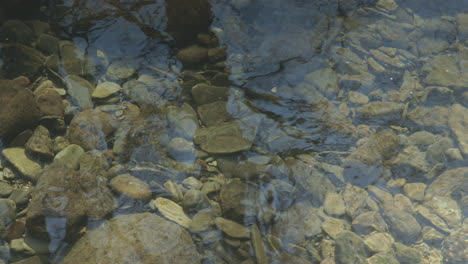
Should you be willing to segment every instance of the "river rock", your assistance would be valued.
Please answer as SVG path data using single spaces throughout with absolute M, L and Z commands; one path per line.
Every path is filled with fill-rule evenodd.
M 258 201 L 258 193 L 254 187 L 247 184 L 237 179 L 235 179 L 222 186 L 220 193 L 220 201 L 223 212 L 223 216 L 226 218 L 231 219 L 238 221 L 242 221 L 247 218 L 251 217 L 256 216 L 258 210 L 258 206 L 255 201 Z
M 62 164 L 66 167 L 71 169 L 75 169 L 75 170 L 79 168 L 79 161 L 80 157 L 84 154 L 84 150 L 80 146 L 75 144 L 71 144 L 62 149 L 60 152 L 58 152 L 54 158 L 54 163 L 58 163 Z
M 405 195 L 412 199 L 417 201 L 421 201 L 424 200 L 425 190 L 427 186 L 423 183 L 408 183 L 404 185 L 403 188 Z
M 33 135 L 31 136 L 27 142 L 25 147 L 27 152 L 37 154 L 48 159 L 50 159 L 54 157 L 53 148 L 53 143 L 49 132 L 46 128 L 42 126 L 38 126 L 34 131 Z
M 115 177 L 110 181 L 110 185 L 113 190 L 120 194 L 125 195 L 132 199 L 141 200 L 147 200 L 151 199 L 152 193 L 149 185 L 137 178 L 129 174 L 122 174 Z
M 205 128 L 200 128 L 195 132 L 194 142 L 199 145 L 201 149 L 209 153 L 221 154 L 238 152 L 244 150 L 246 150 L 250 148 L 256 135 L 258 123 L 254 118 L 245 118 L 247 119 L 238 120 L 222 124 L 222 125 Z
M 382 217 L 379 212 L 375 211 L 370 211 L 368 212 L 364 212 L 353 219 L 352 223 L 352 227 L 354 231 L 358 234 L 368 234 L 375 231 L 380 232 L 384 232 L 388 230 L 388 226 L 387 225 Z
M 235 238 L 249 238 L 250 236 L 250 230 L 245 227 L 242 225 L 230 220 L 221 217 L 217 217 L 214 222 L 218 228 L 228 235 Z
M 400 116 L 403 111 L 404 107 L 404 104 L 399 103 L 382 101 L 383 102 L 371 102 L 364 105 L 356 108 L 356 112 L 364 115 L 370 117 L 376 118 L 380 118 L 383 116 L 388 116 L 392 115 Z
M 455 104 L 451 107 L 449 121 L 449 125 L 452 131 L 456 137 L 460 147 L 461 151 L 466 155 L 468 154 L 468 122 L 466 121 L 468 114 L 468 109 L 459 104 Z
M 425 64 L 422 69 L 422 70 L 428 74 L 424 80 L 425 83 L 430 85 L 447 86 L 465 87 L 468 82 L 468 71 L 463 67 L 466 63 L 467 59 L 463 56 L 457 56 L 454 54 L 450 54 L 448 55 L 442 55 L 436 56 Z M 461 67 L 458 65 L 462 65 Z
M 181 226 L 186 228 L 188 229 L 189 228 L 192 221 L 184 212 L 182 207 L 174 202 L 168 199 L 161 197 L 160 197 L 150 202 L 150 206 L 154 209 L 157 209 L 162 215 L 168 219 L 173 221 Z
M 407 264 L 420 263 L 421 257 L 421 256 L 418 250 L 405 245 L 400 243 L 394 243 L 393 247 L 395 252 L 395 255 L 398 260 L 401 264 Z
M 33 93 L 27 88 L 29 84 L 29 79 L 23 76 L 22 76 L 12 80 L 0 80 L 0 138 L 10 138 L 24 130 L 34 127 L 38 123 L 41 113 L 39 108 L 35 101 Z
M 297 203 L 278 215 L 277 220 L 272 229 L 272 234 L 281 239 L 283 245 L 285 246 L 289 243 L 296 244 L 303 242 L 308 237 L 316 236 L 321 233 L 321 227 L 322 221 L 318 215 L 317 209 L 309 205 L 302 203 Z
M 85 150 L 90 150 L 94 149 L 103 150 L 107 149 L 107 145 L 106 138 L 113 133 L 120 123 L 111 115 L 107 113 L 95 110 L 86 110 L 81 112 L 74 117 L 71 122 L 68 130 L 67 137 L 70 143 L 79 145 Z
M 26 24 L 19 20 L 8 20 L 1 25 L 0 30 L 0 38 L 2 42 L 11 43 L 18 43 L 26 45 L 31 45 L 34 40 L 34 32 Z
M 468 170 L 468 166 L 459 168 L 448 170 L 443 173 L 436 178 L 428 187 L 426 191 L 426 197 L 438 196 L 445 197 L 450 197 L 452 194 L 466 192 L 464 191 L 468 188 L 467 184 Z
M 396 258 L 392 252 L 380 252 L 367 259 L 367 263 L 370 264 L 400 264 L 400 263 Z
M 4 239 L 7 234 L 7 227 L 14 222 L 14 221 L 16 217 L 16 207 L 15 202 L 9 199 L 0 199 L 0 239 Z
M 197 45 L 193 45 L 178 51 L 177 55 L 176 55 L 179 60 L 186 66 L 200 65 L 208 61 L 208 49 Z
M 171 140 L 167 145 L 167 150 L 172 158 L 178 161 L 190 161 L 195 159 L 195 155 L 196 153 L 193 142 L 191 142 L 183 138 L 176 137 L 176 138 L 171 139 Z
M 177 263 L 179 264 L 200 263 L 200 257 L 197 252 L 194 244 L 188 232 L 179 226 L 154 214 L 148 213 L 140 213 L 142 214 L 121 215 L 114 218 L 109 221 L 102 224 L 97 228 L 87 232 L 72 248 L 67 254 L 63 261 L 64 264 L 85 263 L 121 263 L 152 264 L 156 263 L 167 264 Z
M 197 113 L 189 104 L 185 103 L 181 107 L 173 106 L 169 106 L 167 110 L 168 110 L 167 119 L 171 130 L 175 137 L 180 137 L 188 140 L 192 140 L 198 127 L 199 127 Z
M 333 69 L 329 68 L 323 68 L 323 69 L 307 74 L 304 78 L 305 81 L 310 83 L 316 88 L 323 93 L 328 96 L 336 95 L 339 91 L 338 80 L 338 75 Z
M 336 240 L 339 234 L 343 233 L 342 232 L 350 230 L 350 228 L 349 224 L 345 221 L 341 219 L 333 218 L 328 218 L 321 224 L 322 230 L 326 233 L 331 237 Z
M 32 180 L 37 180 L 37 175 L 41 170 L 41 166 L 36 162 L 32 160 L 28 157 L 24 148 L 7 148 L 2 151 L 3 156 L 24 176 Z
M 88 63 L 88 62 L 82 54 L 83 53 L 79 49 L 73 42 L 64 40 L 59 42 L 58 44 L 61 61 L 63 68 L 67 75 L 84 76 L 88 75 L 92 75 L 94 70 L 92 65 Z
M 366 261 L 367 255 L 364 243 L 362 238 L 355 234 L 349 231 L 344 231 L 337 235 L 336 239 L 335 258 L 337 264 L 349 264 L 347 263 L 363 264 L 367 263 Z
M 332 215 L 341 215 L 345 214 L 345 210 L 346 210 L 344 202 L 341 195 L 336 193 L 327 193 L 325 197 L 324 204 L 324 209 L 327 214 Z
M 2 46 L 2 51 L 3 61 L 4 65 L 9 65 L 4 69 L 7 78 L 12 78 L 23 75 L 29 78 L 34 79 L 39 73 L 45 64 L 46 58 L 41 52 L 31 47 L 20 44 L 15 43 Z
M 444 127 L 448 125 L 449 115 L 449 108 L 440 106 L 436 106 L 431 108 L 422 107 L 418 106 L 408 114 L 408 118 L 415 123 L 422 126 L 429 127 Z
M 102 176 L 98 174 L 84 173 L 69 169 L 60 164 L 52 164 L 45 168 L 38 176 L 38 180 L 28 207 L 26 218 L 26 224 L 28 229 L 33 235 L 41 237 L 47 237 L 47 232 L 50 231 L 46 225 L 46 219 L 52 218 L 57 219 L 64 219 L 64 225 L 60 228 L 66 228 L 66 237 L 73 237 L 87 218 L 100 219 L 112 212 L 115 208 L 113 195 L 107 186 L 107 180 Z
M 43 116 L 47 116 L 62 117 L 64 116 L 65 108 L 61 96 L 56 89 L 46 88 L 35 92 L 35 96 L 37 104 Z
M 192 97 L 193 97 L 198 106 L 202 105 L 215 102 L 218 101 L 227 101 L 229 93 L 229 88 L 227 87 L 222 87 L 214 86 L 206 84 L 199 84 L 192 87 L 191 91 Z
M 371 252 L 387 252 L 392 250 L 392 245 L 394 242 L 393 238 L 390 234 L 386 233 L 382 233 L 376 232 L 367 236 L 364 240 L 364 244 L 365 244 L 367 249 Z
M 74 101 L 80 108 L 85 109 L 92 108 L 93 106 L 91 95 L 95 88 L 93 84 L 81 77 L 76 75 L 69 75 L 66 79 L 67 90 L 70 95 Z
M 92 94 L 92 98 L 97 99 L 104 99 L 113 95 L 122 90 L 122 87 L 118 84 L 114 82 L 104 82 L 99 84 L 98 84 L 96 88 L 93 92 Z
M 229 113 L 227 107 L 227 103 L 223 101 L 218 101 L 216 102 L 210 103 L 199 106 L 197 109 L 198 114 L 202 123 L 207 127 L 219 125 L 225 122 L 232 121 L 233 117 Z

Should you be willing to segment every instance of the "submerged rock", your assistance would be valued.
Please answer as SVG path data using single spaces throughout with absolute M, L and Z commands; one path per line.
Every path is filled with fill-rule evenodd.
M 191 264 L 200 263 L 200 257 L 197 252 L 194 244 L 188 232 L 178 225 L 164 219 L 154 214 L 146 213 L 141 214 L 121 215 L 116 217 L 109 221 L 102 224 L 97 228 L 88 232 L 76 243 L 65 257 L 63 261 L 64 264 L 87 263 L 100 263 L 104 264 L 119 263 L 148 264 L 170 264 L 174 263 L 183 264 Z
M 32 195 L 28 208 L 26 219 L 26 224 L 30 232 L 36 236 L 47 237 L 48 232 L 55 232 L 58 230 L 50 230 L 49 224 L 59 225 L 55 228 L 62 228 L 66 229 L 66 236 L 71 237 L 75 236 L 87 218 L 100 219 L 104 217 L 114 210 L 114 198 L 107 186 L 107 180 L 102 176 L 92 173 L 84 173 L 70 169 L 61 164 L 52 164 L 44 169 L 38 176 L 38 181 Z M 60 227 L 60 222 L 64 225 Z
M 346 264 L 350 263 L 359 264 L 363 264 L 367 263 L 366 261 L 367 255 L 363 239 L 357 235 L 349 231 L 344 231 L 336 237 L 335 259 L 337 264 Z

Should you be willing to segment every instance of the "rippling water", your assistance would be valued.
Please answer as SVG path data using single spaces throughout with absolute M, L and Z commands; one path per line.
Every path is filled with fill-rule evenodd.
M 13 79 L 24 74 L 31 82 L 35 100 L 40 101 L 41 89 L 56 88 L 65 104 L 60 117 L 43 113 L 39 123 L 47 132 L 36 144 L 31 143 L 40 129 L 28 123 L 29 133 L 10 125 L 27 118 L 21 110 L 8 115 L 0 113 L 0 135 L 3 139 L 2 182 L 17 189 L 33 188 L 31 201 L 19 203 L 10 193 L 2 194 L 5 204 L 14 203 L 16 212 L 1 213 L 5 253 L 0 253 L 6 264 L 37 255 L 56 263 L 467 263 L 468 234 L 467 215 L 468 162 L 468 2 L 459 0 L 364 1 L 280 0 L 163 0 L 141 1 L 106 0 L 43 1 L 37 15 L 42 24 L 21 15 L 21 22 L 9 23 L 7 11 L 1 31 L 1 79 Z M 26 224 L 26 235 L 12 238 L 11 232 Z M 6 106 L 14 95 L 0 96 Z M 22 109 L 21 100 L 7 108 Z M 1 92 L 11 86 L 0 82 Z M 7 3 L 2 8 L 19 6 Z

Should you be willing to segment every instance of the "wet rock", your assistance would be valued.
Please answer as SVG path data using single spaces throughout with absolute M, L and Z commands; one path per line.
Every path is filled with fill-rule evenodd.
M 44 169 L 38 176 L 38 180 L 30 201 L 26 218 L 26 224 L 29 231 L 35 236 L 46 237 L 48 231 L 53 231 L 48 229 L 47 219 L 52 218 L 60 222 L 60 218 L 66 223 L 60 228 L 66 228 L 66 237 L 73 237 L 87 218 L 100 219 L 104 217 L 114 210 L 115 206 L 113 196 L 107 186 L 107 181 L 103 176 L 89 173 L 83 173 L 69 169 L 62 165 L 58 164 L 52 164 Z
M 393 159 L 390 163 L 392 166 L 391 170 L 394 175 L 399 175 L 400 177 L 404 177 L 409 179 L 411 178 L 415 178 L 422 175 L 426 173 L 430 170 L 429 164 L 426 160 L 426 153 L 419 151 L 418 147 L 414 146 L 408 146 L 399 153 L 398 156 Z
M 375 211 L 371 211 L 369 212 L 365 212 L 359 215 L 353 219 L 352 223 L 352 227 L 354 231 L 358 234 L 368 234 L 374 231 L 380 232 L 384 232 L 388 230 L 388 226 L 387 225 L 382 217 L 379 212 Z
M 63 260 L 63 264 L 84 263 L 124 263 L 129 262 L 133 263 L 148 264 L 158 263 L 165 264 L 178 263 L 182 264 L 195 263 L 200 263 L 200 258 L 189 234 L 181 227 L 156 215 L 148 213 L 140 214 L 120 215 L 92 230 L 86 233 L 73 247 Z
M 359 214 L 364 210 L 367 211 L 372 210 L 376 211 L 379 210 L 378 207 L 365 190 L 351 184 L 348 184 L 343 194 L 343 199 L 345 203 L 346 213 L 348 216 L 353 218 Z
M 0 197 L 4 197 L 8 196 L 12 193 L 13 189 L 13 187 L 11 185 L 6 182 L 2 181 L 0 181 Z
M 113 190 L 120 194 L 126 195 L 130 198 L 138 200 L 148 200 L 151 198 L 152 194 L 151 190 L 148 184 L 129 174 L 122 174 L 115 177 L 110 181 L 110 185 Z
M 349 224 L 345 221 L 340 219 L 334 218 L 327 218 L 321 225 L 322 229 L 331 237 L 336 241 L 340 233 L 350 230 L 350 228 Z
M 14 202 L 12 200 L 8 199 L 0 199 L 0 238 L 4 239 L 6 235 L 7 227 L 15 220 L 16 216 L 16 206 Z
M 235 238 L 249 238 L 250 236 L 250 230 L 243 226 L 235 222 L 221 217 L 217 217 L 214 222 L 218 228 L 228 235 Z
M 217 126 L 205 128 L 201 128 L 197 130 L 194 139 L 194 143 L 199 144 L 201 149 L 209 153 L 214 153 L 218 154 L 225 153 L 232 153 L 248 149 L 251 147 L 257 132 L 258 120 L 255 118 L 247 118 L 230 122 Z
M 367 259 L 367 263 L 370 264 L 401 264 L 391 252 L 380 252 Z
M 40 110 L 35 101 L 33 93 L 26 87 L 30 84 L 28 78 L 22 76 L 12 80 L 0 80 L 0 138 L 11 137 L 26 129 L 34 127 L 38 122 L 41 115 Z
M 150 207 L 153 209 L 157 209 L 162 215 L 168 219 L 173 221 L 179 225 L 186 228 L 189 228 L 192 221 L 184 212 L 182 207 L 174 202 L 168 199 L 161 197 L 154 199 L 150 203 Z
M 116 60 L 116 61 L 112 62 L 107 69 L 106 74 L 111 80 L 125 80 L 131 77 L 136 73 L 137 67 L 136 63 L 130 61 Z
M 169 194 L 172 200 L 176 202 L 179 202 L 183 200 L 184 199 L 183 188 L 179 185 L 171 180 L 167 180 L 163 185 L 165 189 Z
M 166 147 L 171 157 L 178 161 L 187 161 L 194 160 L 196 152 L 194 146 L 193 142 L 191 142 L 183 138 L 173 138 L 171 140 Z
M 79 161 L 80 157 L 84 154 L 84 149 L 79 146 L 75 144 L 71 144 L 64 148 L 59 152 L 58 152 L 54 158 L 54 163 L 59 163 L 70 169 L 78 169 L 79 165 Z
M 0 28 L 0 38 L 1 42 L 8 43 L 18 43 L 30 46 L 34 40 L 34 33 L 26 24 L 19 20 L 9 20 L 4 22 Z
M 377 233 L 377 232 L 369 235 L 364 239 L 364 243 L 367 249 L 371 252 L 387 252 L 392 250 L 392 245 L 394 241 L 393 237 L 387 233 Z
M 420 201 L 424 200 L 424 196 L 426 187 L 426 184 L 422 183 L 408 183 L 403 186 L 404 193 L 407 196 L 411 199 L 418 201 Z
M 34 255 L 49 254 L 50 252 L 48 246 L 48 241 L 36 239 L 29 236 L 27 236 L 24 238 L 15 239 L 10 242 L 12 251 L 18 253 L 22 253 L 28 255 Z
M 369 98 L 364 94 L 358 92 L 350 91 L 348 95 L 348 99 L 351 103 L 356 104 L 365 104 L 369 102 Z
M 251 235 L 252 243 L 255 253 L 255 256 L 258 264 L 265 264 L 269 263 L 268 261 L 268 257 L 267 255 L 265 246 L 262 237 L 262 235 L 257 225 L 253 224 L 251 231 Z
M 219 192 L 219 191 L 221 188 L 221 184 L 217 182 L 213 181 L 209 181 L 204 183 L 201 189 L 202 192 L 207 195 L 211 195 L 211 194 Z
M 44 53 L 44 55 L 49 55 L 58 54 L 59 48 L 58 50 L 59 39 L 51 35 L 47 34 L 41 34 L 38 38 L 37 43 L 36 45 L 37 49 Z
M 429 226 L 425 226 L 422 230 L 422 237 L 425 242 L 430 243 L 439 244 L 445 238 L 444 234 L 443 234 L 439 232 L 433 228 Z
M 24 176 L 34 181 L 37 179 L 37 175 L 41 170 L 41 166 L 36 162 L 32 160 L 28 157 L 24 148 L 7 148 L 2 151 L 3 156 Z
M 85 76 L 93 74 L 94 70 L 91 64 L 89 64 L 82 54 L 78 47 L 76 47 L 74 43 L 69 41 L 60 41 L 58 45 L 62 65 L 67 75 Z
M 427 207 L 422 205 L 417 205 L 416 210 L 421 217 L 430 223 L 434 226 L 443 231 L 449 233 L 450 231 L 449 227 L 447 225 L 441 217 L 436 214 L 433 210 Z
M 431 86 L 424 89 L 424 90 L 421 94 L 421 100 L 423 101 L 423 105 L 430 106 L 449 106 L 453 104 L 455 100 L 453 93 L 454 92 L 453 90 L 446 87 Z
M 468 167 L 463 167 L 461 168 L 452 169 L 446 171 L 437 177 L 428 187 L 426 191 L 426 196 L 429 197 L 435 196 L 448 197 L 455 193 L 463 193 L 466 188 L 467 181 L 466 181 L 468 173 Z
M 226 102 L 222 101 L 218 101 L 216 102 L 210 103 L 199 106 L 197 110 L 201 121 L 206 127 L 219 125 L 225 122 L 232 121 L 233 117 L 228 113 Z
M 47 116 L 62 117 L 64 116 L 65 108 L 61 97 L 59 93 L 54 89 L 49 88 L 45 88 L 35 92 L 35 96 L 37 104 L 43 116 Z
M 215 102 L 218 101 L 227 101 L 228 97 L 229 89 L 228 87 L 223 87 L 213 86 L 206 84 L 199 84 L 194 86 L 191 90 L 191 93 L 195 101 L 199 106 L 202 105 Z
M 193 46 L 188 47 L 181 50 L 177 53 L 177 57 L 183 64 L 187 66 L 196 65 L 200 65 L 208 61 L 208 49 L 197 45 L 193 45 Z
M 194 177 L 188 177 L 182 181 L 183 186 L 188 189 L 191 190 L 200 190 L 203 185 L 203 183 L 199 180 Z
M 183 198 L 183 202 L 184 208 L 188 209 L 189 210 L 198 211 L 201 209 L 209 207 L 209 200 L 205 193 L 201 191 L 193 189 L 191 189 L 186 192 Z
M 11 194 L 8 198 L 9 199 L 13 201 L 14 201 L 17 206 L 22 206 L 27 204 L 28 203 L 31 196 L 32 188 L 24 187 L 23 187 L 19 189 L 14 189 Z
M 242 182 L 237 179 L 235 179 L 222 186 L 220 193 L 220 200 L 223 212 L 223 216 L 226 218 L 231 219 L 238 221 L 241 221 L 247 218 L 255 216 L 257 214 L 258 206 L 255 202 L 258 200 L 258 194 L 254 187 Z
M 71 122 L 68 130 L 67 137 L 70 143 L 79 145 L 85 150 L 90 150 L 94 149 L 103 150 L 107 149 L 107 143 L 106 138 L 114 132 L 118 125 L 118 121 L 111 115 L 97 110 L 86 110 L 81 112 L 74 117 Z
M 362 238 L 355 234 L 349 231 L 344 231 L 336 237 L 335 259 L 337 264 L 357 263 L 363 263 L 361 264 L 367 263 L 366 260 L 367 256 L 364 243 Z
M 35 49 L 21 44 L 12 44 L 10 45 L 4 45 L 2 49 L 2 56 L 4 60 L 4 65 L 9 65 L 6 67 L 4 66 L 4 70 L 8 78 L 11 78 L 22 75 L 32 79 L 38 75 L 44 64 L 46 60 L 45 56 L 42 53 Z
M 167 119 L 169 123 L 170 128 L 174 134 L 175 137 L 180 137 L 191 141 L 195 133 L 199 126 L 198 121 L 197 113 L 195 111 L 191 106 L 186 103 L 180 107 L 174 106 L 168 107 Z
M 95 90 L 93 91 L 92 96 L 93 99 L 103 99 L 111 96 L 117 93 L 122 90 L 122 88 L 119 84 L 112 82 L 104 82 L 99 84 L 98 84 Z
M 421 70 L 427 73 L 427 75 L 424 81 L 428 85 L 451 86 L 465 87 L 468 82 L 468 71 L 462 66 L 460 67 L 459 65 L 466 65 L 466 59 L 462 56 L 456 56 L 453 54 L 448 55 L 442 55 L 436 56 L 425 64 Z
M 468 154 L 468 123 L 466 119 L 468 115 L 468 109 L 459 104 L 454 104 L 451 108 L 450 112 L 449 123 L 450 128 L 457 138 L 461 150 L 464 154 Z
M 345 210 L 346 210 L 344 202 L 341 195 L 336 193 L 327 193 L 325 197 L 324 204 L 324 209 L 327 214 L 332 215 L 341 215 L 345 214 Z
M 444 137 L 442 137 L 437 139 L 434 143 L 429 146 L 426 151 L 426 159 L 429 161 L 434 163 L 439 162 L 446 162 L 446 154 L 445 154 L 448 149 L 453 147 L 453 140 L 450 138 Z
M 261 170 L 261 166 L 252 162 L 247 161 L 243 160 L 236 160 L 238 159 L 220 157 L 217 160 L 219 170 L 228 178 L 238 178 L 242 180 L 254 179 L 258 178 L 258 175 Z
M 395 252 L 395 255 L 398 260 L 401 264 L 405 264 L 420 263 L 421 257 L 421 256 L 418 250 L 407 246 L 403 244 L 399 243 L 394 243 L 393 247 Z
M 466 253 L 466 245 L 468 229 L 465 219 L 465 224 L 461 227 L 453 232 L 447 237 L 445 239 L 442 244 L 442 250 L 444 257 L 445 263 L 458 264 L 466 263 L 468 260 Z
M 304 241 L 308 237 L 316 236 L 321 233 L 321 226 L 322 222 L 317 212 L 316 208 L 310 206 L 302 203 L 297 203 L 280 214 L 277 218 L 277 220 L 272 229 L 272 234 L 280 238 L 284 247 L 289 243 L 298 244 Z
M 395 115 L 400 116 L 403 111 L 404 107 L 404 105 L 399 103 L 381 101 L 383 102 L 371 102 L 362 106 L 356 108 L 356 112 L 370 117 L 381 118 L 379 117 L 386 116 Z
M 91 99 L 91 95 L 95 88 L 90 82 L 78 76 L 74 75 L 70 75 L 66 77 L 67 90 L 68 92 L 78 106 L 83 109 L 92 108 L 93 104 Z
M 310 83 L 316 88 L 323 93 L 328 96 L 336 95 L 339 91 L 338 80 L 338 75 L 333 69 L 329 68 L 325 68 L 320 70 L 319 70 L 306 75 L 304 78 L 305 81 Z
M 213 211 L 209 210 L 201 210 L 195 214 L 192 220 L 189 225 L 189 230 L 194 233 L 200 233 L 206 231 L 212 226 L 214 225 L 214 220 L 216 216 L 216 215 Z
M 50 159 L 54 157 L 52 141 L 50 137 L 50 133 L 49 132 L 46 128 L 42 126 L 38 126 L 34 131 L 33 135 L 30 138 L 26 144 L 26 150 L 27 152 L 37 154 L 48 159 Z
M 211 62 L 215 62 L 225 60 L 226 58 L 227 45 L 224 45 L 213 48 L 209 49 L 208 52 L 209 61 Z
M 414 133 L 408 137 L 408 140 L 409 144 L 420 145 L 429 145 L 433 143 L 437 140 L 437 137 L 433 134 L 427 131 L 421 131 Z
M 448 125 L 449 115 L 449 108 L 440 106 L 434 106 L 436 107 L 429 108 L 421 107 L 417 107 L 408 114 L 408 118 L 415 123 L 422 126 L 426 126 L 443 127 Z
M 463 218 L 463 214 L 459 206 L 457 201 L 456 201 L 451 197 L 437 196 L 433 196 L 427 199 L 424 203 L 425 206 L 433 210 L 436 214 L 442 218 L 447 225 L 451 228 L 457 228 L 461 225 Z

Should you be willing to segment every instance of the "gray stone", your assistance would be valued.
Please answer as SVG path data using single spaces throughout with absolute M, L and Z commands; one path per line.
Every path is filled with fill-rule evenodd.
M 219 192 L 219 191 L 221 188 L 221 184 L 217 182 L 212 181 L 208 181 L 204 183 L 201 189 L 201 193 L 202 192 L 207 195 L 208 195 Z
M 391 252 L 380 252 L 367 259 L 367 263 L 370 264 L 401 264 Z
M 61 136 L 58 136 L 54 138 L 53 143 L 53 149 L 54 153 L 58 153 L 64 149 L 70 144 L 66 138 Z
M 195 214 L 189 226 L 189 230 L 194 233 L 204 232 L 214 225 L 214 220 L 216 216 L 211 210 L 201 210 Z
M 468 114 L 468 109 L 459 104 L 455 104 L 451 106 L 449 121 L 449 125 L 452 131 L 456 137 L 459 144 L 461 150 L 465 155 L 468 154 L 468 125 L 466 121 Z M 468 76 L 467 79 L 468 82 Z M 466 82 L 465 85 L 466 88 Z
M 10 243 L 11 247 L 10 247 L 13 252 L 26 254 L 27 255 L 35 255 L 48 254 L 50 253 L 49 248 L 49 242 L 46 240 L 39 240 L 27 235 L 25 238 L 21 238 L 12 240 Z
M 199 211 L 199 210 L 204 208 L 209 207 L 209 200 L 205 193 L 201 191 L 193 189 L 189 189 L 191 190 L 186 191 L 183 198 L 183 203 L 184 207 L 188 210 Z
M 91 95 L 95 88 L 90 82 L 76 75 L 69 75 L 66 79 L 67 90 L 70 95 L 74 101 L 81 109 L 85 109 L 92 108 L 93 106 Z
M 32 160 L 27 156 L 24 148 L 6 148 L 8 149 L 3 149 L 2 153 L 5 158 L 24 176 L 32 180 L 36 180 L 36 176 L 41 170 L 41 166 L 36 162 Z
M 464 218 L 463 214 L 458 204 L 458 202 L 451 197 L 439 196 L 432 196 L 426 199 L 424 203 L 425 206 L 433 210 L 436 214 L 442 218 L 447 225 L 451 228 L 458 228 L 461 224 Z
M 182 183 L 184 187 L 190 190 L 200 190 L 203 185 L 203 183 L 199 180 L 194 177 L 191 176 L 183 180 Z
M 193 142 L 187 140 L 183 138 L 179 138 L 177 137 L 170 140 L 166 147 L 171 157 L 178 161 L 193 161 L 195 158 L 196 151 L 195 150 Z
M 92 94 L 92 98 L 97 99 L 103 99 L 111 96 L 117 93 L 122 90 L 122 87 L 118 84 L 114 82 L 105 82 L 98 84 Z
M 420 263 L 421 257 L 421 256 L 418 250 L 407 246 L 403 244 L 399 243 L 394 243 L 394 249 L 396 257 L 401 264 L 409 264 Z
M 141 180 L 129 174 L 122 174 L 115 177 L 110 181 L 110 185 L 113 190 L 120 194 L 126 195 L 130 198 L 138 200 L 148 200 L 151 198 L 152 194 L 150 186 Z
M 79 49 L 73 42 L 67 41 L 60 41 L 58 45 L 60 54 L 61 62 L 63 68 L 67 75 L 72 75 L 81 76 L 92 75 L 94 72 L 94 66 L 90 63 L 88 61 L 84 55 L 81 55 L 82 52 Z
M 305 81 L 310 83 L 316 88 L 323 93 L 328 96 L 336 95 L 339 91 L 338 80 L 338 75 L 333 69 L 329 68 L 323 68 L 323 69 L 307 74 L 304 78 Z
M 0 239 L 4 239 L 6 235 L 6 230 L 9 225 L 15 220 L 16 216 L 16 207 L 15 202 L 9 199 L 0 199 Z
M 427 131 L 420 131 L 414 133 L 408 137 L 409 144 L 420 145 L 429 145 L 433 143 L 437 140 L 437 137 L 433 134 Z
M 22 206 L 28 203 L 30 198 L 31 198 L 31 193 L 33 188 L 23 187 L 19 189 L 14 189 L 11 194 L 8 198 L 9 199 L 13 201 L 14 201 L 17 206 Z
M 438 127 L 443 127 L 448 125 L 449 115 L 449 110 L 447 107 L 437 106 L 430 108 L 420 107 L 418 106 L 408 114 L 408 118 L 415 123 L 422 126 L 426 126 L 431 127 L 431 126 Z
M 245 227 L 242 225 L 233 221 L 220 217 L 216 217 L 214 221 L 215 225 L 221 230 L 228 235 L 235 238 L 250 238 L 250 230 Z
M 218 101 L 227 101 L 229 92 L 229 88 L 227 87 L 223 87 L 213 86 L 205 84 L 198 84 L 193 87 L 191 91 L 193 97 L 198 106 L 202 105 L 215 102 Z
M 168 221 L 156 215 L 148 213 L 140 214 L 120 215 L 92 230 L 87 232 L 77 243 L 65 257 L 63 261 L 64 264 L 85 263 L 121 263 L 152 264 L 156 263 L 165 264 L 171 264 L 173 263 L 184 264 L 200 263 L 200 257 L 192 240 L 188 232 L 179 226 Z
M 218 154 L 227 153 L 232 153 L 248 149 L 251 147 L 257 132 L 258 122 L 255 118 L 248 118 L 240 120 L 232 121 L 219 126 L 205 128 L 201 128 L 197 130 L 194 138 L 194 142 L 200 145 L 201 149 L 209 153 L 214 153 Z
M 446 237 L 442 233 L 429 226 L 425 226 L 422 230 L 422 237 L 425 242 L 429 243 L 433 243 L 437 244 L 441 242 Z
M 436 214 L 433 210 L 427 207 L 422 205 L 418 205 L 416 208 L 416 212 L 424 219 L 439 229 L 448 233 L 451 232 L 449 228 L 442 218 Z
M 54 163 L 58 163 L 62 164 L 68 168 L 77 170 L 79 166 L 79 161 L 80 157 L 84 154 L 84 152 L 83 148 L 78 145 L 74 144 L 70 144 L 63 149 L 59 152 L 58 152 L 54 158 Z
M 316 236 L 321 233 L 321 226 L 322 222 L 318 214 L 317 209 L 306 204 L 301 203 L 297 203 L 286 210 L 277 216 L 277 220 L 272 229 L 272 234 L 280 238 L 283 244 L 286 245 L 289 243 L 298 244 L 304 241 L 308 237 Z
M 222 186 L 220 193 L 220 200 L 221 206 L 223 210 L 223 214 L 226 218 L 235 220 L 240 221 L 250 217 L 256 216 L 259 206 L 257 203 L 259 194 L 255 188 L 237 179 L 235 179 Z
M 181 107 L 173 106 L 169 106 L 167 110 L 167 119 L 169 123 L 169 126 L 174 134 L 175 137 L 181 137 L 191 141 L 195 133 L 199 126 L 198 123 L 198 119 L 197 114 L 193 108 L 189 104 L 185 103 Z
M 345 214 L 345 210 L 346 210 L 344 202 L 341 195 L 336 193 L 330 193 L 330 192 L 326 194 L 324 204 L 324 209 L 327 214 L 331 215 L 335 215 L 339 216 Z
M 430 170 L 429 164 L 426 160 L 426 153 L 419 151 L 417 146 L 412 145 L 405 148 L 390 162 L 388 163 L 392 165 L 391 171 L 394 175 L 398 175 L 399 177 L 410 178 L 414 177 L 415 178 L 426 173 Z
M 197 45 L 193 45 L 193 46 L 188 47 L 181 50 L 177 53 L 177 57 L 184 65 L 188 66 L 193 65 L 202 64 L 208 61 L 208 49 Z
M 468 166 L 459 168 L 448 170 L 443 173 L 436 178 L 428 187 L 426 191 L 426 196 L 429 197 L 433 196 L 450 197 L 454 193 L 460 193 L 464 192 L 468 188 L 467 183 L 468 185 Z
M 361 213 L 361 211 L 365 210 L 367 211 L 372 210 L 372 205 L 375 204 L 375 210 L 378 210 L 378 208 L 374 201 L 370 198 L 366 190 L 360 188 L 349 183 L 343 193 L 343 199 L 345 203 L 346 210 L 346 214 L 350 217 L 354 218 L 356 216 Z
M 363 264 L 367 263 L 366 260 L 367 256 L 364 243 L 362 238 L 355 234 L 349 231 L 344 231 L 337 235 L 336 239 L 335 258 L 337 264 L 349 264 L 347 263 Z

